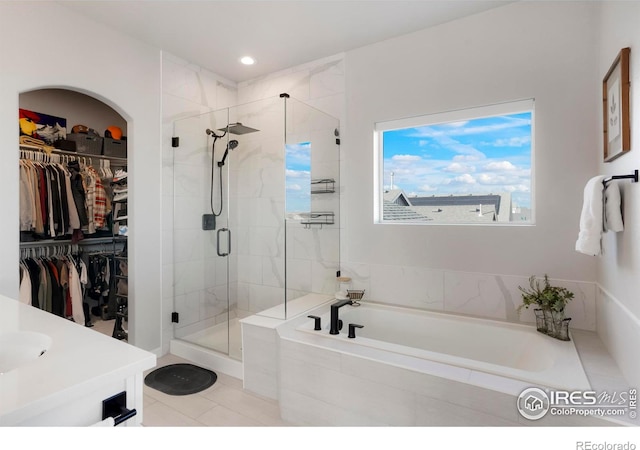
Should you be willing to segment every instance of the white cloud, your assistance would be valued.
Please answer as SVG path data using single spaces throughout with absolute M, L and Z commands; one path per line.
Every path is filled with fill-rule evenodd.
M 519 184 L 517 185 L 513 185 L 505 186 L 505 190 L 509 192 L 530 192 L 530 190 L 529 186 L 523 184 Z
M 477 160 L 486 158 L 485 154 L 478 150 L 472 145 L 464 144 L 447 136 L 442 136 L 440 137 L 436 137 L 435 139 L 439 145 L 445 149 L 464 156 Z
M 395 155 L 391 158 L 393 161 L 404 162 L 411 162 L 420 161 L 421 157 L 417 155 Z
M 430 137 L 434 138 L 439 137 L 483 134 L 491 132 L 530 125 L 532 120 L 527 119 L 508 117 L 502 117 L 505 119 L 501 122 L 488 125 L 466 126 L 446 126 L 448 127 L 430 125 L 422 127 L 416 127 L 414 137 Z M 452 122 L 455 124 L 464 122 Z
M 286 187 L 287 190 L 292 191 L 301 191 L 302 189 L 302 187 L 298 184 L 287 184 Z
M 464 173 L 473 172 L 475 171 L 475 167 L 463 164 L 461 164 L 457 162 L 453 162 L 446 167 L 442 169 L 442 170 L 446 172 L 459 173 Z
M 437 187 L 434 187 L 427 184 L 425 184 L 420 186 L 419 185 L 418 190 L 421 192 L 428 192 L 437 190 Z
M 508 139 L 499 139 L 495 141 L 492 145 L 498 147 L 506 147 L 504 146 L 513 147 L 520 147 L 530 144 L 531 140 L 530 136 L 521 136 L 517 137 L 513 137 Z
M 453 157 L 453 161 L 460 162 L 458 161 L 467 162 L 477 161 L 485 158 L 485 155 L 480 152 L 478 152 L 482 154 L 480 155 L 476 154 L 464 155 L 457 155 Z
M 484 170 L 493 171 L 509 171 L 516 170 L 516 168 L 511 162 L 507 161 L 495 161 L 489 163 L 484 166 Z
M 310 171 L 304 171 L 287 169 L 286 172 L 286 177 L 289 178 L 310 178 Z
M 453 178 L 453 180 L 452 181 L 457 183 L 464 184 L 474 184 L 476 183 L 476 179 L 472 176 L 470 174 L 466 173 L 466 174 Z

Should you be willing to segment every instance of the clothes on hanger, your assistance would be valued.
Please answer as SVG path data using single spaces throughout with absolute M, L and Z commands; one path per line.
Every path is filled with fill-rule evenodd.
M 27 158 L 20 158 L 20 231 L 33 233 L 37 240 L 72 235 L 74 241 L 82 238 L 84 233 L 93 234 L 107 226 L 107 218 L 112 209 L 107 189 L 109 172 L 101 169 L 102 175 L 90 165 L 82 165 L 77 161 L 72 161 L 65 165 L 57 162 L 32 160 Z
M 82 325 L 85 325 L 85 315 L 83 305 L 83 297 L 84 287 L 87 283 L 87 269 L 83 259 L 70 255 L 56 255 L 51 257 L 23 258 L 20 262 L 20 278 L 19 301 L 33 306 L 59 316 L 69 319 Z

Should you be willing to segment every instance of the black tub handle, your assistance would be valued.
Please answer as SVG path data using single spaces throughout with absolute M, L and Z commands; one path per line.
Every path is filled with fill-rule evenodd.
M 309 315 L 306 317 L 314 319 L 314 330 L 321 330 L 321 317 L 313 315 Z
M 355 338 L 356 336 L 355 332 L 355 328 L 364 328 L 364 326 L 359 324 L 351 323 L 348 326 L 348 338 Z

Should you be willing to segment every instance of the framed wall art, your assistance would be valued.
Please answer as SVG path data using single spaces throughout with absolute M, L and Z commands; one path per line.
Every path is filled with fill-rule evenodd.
M 603 80 L 603 121 L 604 161 L 609 162 L 629 151 L 631 147 L 630 130 L 630 108 L 629 101 L 630 81 L 629 68 L 630 48 L 622 48 Z

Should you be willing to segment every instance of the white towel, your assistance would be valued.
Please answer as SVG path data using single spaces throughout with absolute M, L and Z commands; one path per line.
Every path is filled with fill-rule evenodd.
M 576 251 L 586 254 L 596 256 L 601 254 L 601 238 L 603 227 L 603 186 L 602 182 L 605 176 L 597 176 L 590 179 L 587 183 L 584 189 L 584 196 L 583 207 L 580 219 L 580 229 L 578 238 L 575 247 Z
M 108 418 L 93 424 L 89 426 L 92 427 L 114 427 L 115 425 L 115 421 L 113 417 L 108 417 Z
M 624 228 L 621 210 L 621 204 L 620 189 L 616 181 L 610 181 L 604 189 L 604 231 L 621 232 Z

